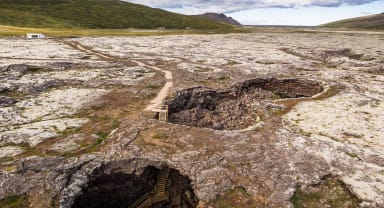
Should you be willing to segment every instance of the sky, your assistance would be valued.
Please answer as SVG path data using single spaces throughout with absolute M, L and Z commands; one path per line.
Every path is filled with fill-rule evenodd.
M 349 18 L 381 13 L 384 13 L 384 0 L 177 0 L 125 0 L 134 3 L 143 4 L 149 6 L 162 9 L 173 12 L 184 14 L 201 14 L 207 12 L 223 13 L 234 18 L 244 25 L 286 25 L 309 26 L 313 26 L 333 21 Z

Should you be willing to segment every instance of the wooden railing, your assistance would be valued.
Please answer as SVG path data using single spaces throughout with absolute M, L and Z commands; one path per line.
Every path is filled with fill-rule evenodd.
M 159 119 L 160 121 L 164 121 L 167 122 L 168 120 L 168 105 L 159 105 L 157 106 L 151 111 L 159 113 Z
M 154 193 L 150 192 L 152 193 L 147 193 L 141 197 L 128 207 L 129 208 L 138 208 L 142 206 L 143 205 L 149 204 L 148 203 L 148 201 L 152 201 L 151 198 L 153 197 Z
M 165 168 L 161 169 L 159 174 L 158 179 L 153 191 L 145 194 L 128 207 L 129 208 L 148 208 L 157 203 L 170 200 L 169 199 L 169 194 L 167 190 L 167 182 L 169 177 L 170 169 L 168 168 Z

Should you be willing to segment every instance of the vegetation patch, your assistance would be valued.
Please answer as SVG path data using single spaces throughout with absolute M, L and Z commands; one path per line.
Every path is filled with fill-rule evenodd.
M 89 148 L 89 152 L 93 152 L 93 151 L 97 150 L 98 145 L 99 146 L 107 139 L 108 133 L 107 133 L 103 131 L 99 131 L 95 133 L 98 137 L 94 142 Z
M 162 86 L 151 84 L 150 84 L 146 86 L 146 88 L 153 89 L 157 89 L 161 87 Z
M 44 69 L 38 66 L 36 66 L 28 65 L 27 68 L 27 72 L 29 72 L 33 73 L 38 72 Z
M 231 28 L 232 26 L 222 23 L 195 16 L 189 16 L 168 12 L 160 9 L 156 9 L 136 4 L 115 0 L 49 0 L 2 0 L 0 3 L 0 24 L 25 27 L 70 28 L 161 28 L 182 29 L 186 28 L 205 29 L 222 29 Z
M 70 128 L 66 128 L 65 130 L 58 132 L 58 133 L 64 137 L 66 137 L 75 133 L 77 133 L 81 131 L 81 127 L 68 127 Z
M 156 133 L 152 135 L 152 138 L 157 139 L 168 139 L 169 137 L 167 134 L 163 133 Z
M 4 89 L 1 93 L 0 91 L 0 95 L 2 96 L 5 96 L 10 97 L 16 99 L 20 99 L 26 96 L 25 95 L 24 93 L 19 91 L 13 90 Z
M 226 76 L 222 76 L 217 79 L 220 81 L 226 81 L 232 79 L 230 77 Z
M 231 65 L 229 66 L 235 65 L 242 64 L 238 62 L 233 60 L 229 60 L 231 61 L 228 61 L 227 65 Z
M 97 134 L 97 138 L 94 141 L 88 148 L 88 152 L 93 152 L 98 150 L 99 146 L 103 144 L 108 138 L 109 134 L 111 133 L 113 129 L 115 129 L 119 127 L 119 121 L 115 119 L 113 121 L 112 119 L 111 129 L 107 130 L 109 131 L 100 130 L 95 133 L 96 136 Z
M 304 189 L 298 188 L 291 199 L 291 201 L 295 208 L 321 208 L 325 207 L 350 208 L 357 208 L 360 202 L 354 195 L 352 195 L 345 185 L 340 181 L 336 179 L 332 178 L 325 179 L 325 181 L 318 185 L 310 187 Z
M 244 188 L 240 187 L 236 187 L 236 188 L 230 191 L 229 191 L 223 195 L 218 197 L 213 203 L 214 207 L 221 208 L 236 208 L 240 207 L 245 208 L 254 208 L 261 207 L 260 203 L 256 201 L 248 194 Z
M 138 30 L 126 28 L 85 28 L 81 27 L 59 28 L 55 28 L 47 26 L 41 27 L 28 27 L 12 26 L 0 25 L 0 37 L 17 36 L 24 36 L 28 33 L 42 33 L 48 36 L 53 37 L 57 37 L 72 38 L 82 36 L 93 36 L 91 37 L 100 36 L 138 36 L 165 35 L 206 34 L 217 34 L 240 33 L 246 33 L 251 31 L 246 28 L 233 28 L 211 29 L 164 29 L 142 30 Z M 81 59 L 89 59 L 91 56 L 85 56 Z
M 9 195 L 11 196 L 7 196 L 2 200 L 0 202 L 0 207 L 3 208 L 23 208 L 27 207 L 27 197 L 23 195 L 22 196 L 14 195 Z
M 120 124 L 120 120 L 118 118 L 114 118 L 112 121 L 111 127 L 113 131 L 113 129 L 115 129 L 119 128 Z
M 322 27 L 339 28 L 349 28 L 367 30 L 365 29 L 378 30 L 384 30 L 384 13 L 380 14 L 374 15 L 360 17 L 342 20 L 325 24 L 321 25 Z

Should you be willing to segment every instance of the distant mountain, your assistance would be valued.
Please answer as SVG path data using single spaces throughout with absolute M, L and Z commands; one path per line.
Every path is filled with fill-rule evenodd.
M 217 21 L 225 23 L 232 25 L 241 25 L 240 23 L 231 17 L 229 17 L 222 13 L 221 14 L 217 13 L 204 13 L 206 14 L 198 15 L 199 16 L 213 21 Z
M 160 9 L 156 9 L 137 4 L 130 3 L 117 0 L 0 0 L 0 25 L 8 25 L 26 27 L 71 28 L 71 27 L 90 28 L 157 28 L 161 27 L 173 29 L 193 28 L 198 29 L 217 29 L 230 28 L 229 25 L 199 17 L 193 16 L 189 16 L 168 12 Z
M 384 30 L 384 12 L 380 14 L 372 15 L 354 18 L 342 20 L 325 24 L 319 26 L 324 27 L 341 28 L 362 29 L 369 29 Z

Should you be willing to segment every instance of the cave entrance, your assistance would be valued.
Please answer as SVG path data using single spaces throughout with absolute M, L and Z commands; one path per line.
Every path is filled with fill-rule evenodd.
M 178 170 L 167 168 L 160 169 L 150 166 L 149 166 L 144 169 L 143 173 L 139 175 L 120 173 L 112 173 L 108 175 L 102 175 L 91 179 L 87 187 L 82 190 L 83 194 L 77 197 L 72 207 L 73 208 L 159 208 L 171 208 L 175 207 L 182 208 L 189 208 L 196 207 L 198 203 L 198 200 L 193 191 L 190 180 L 185 176 L 181 175 Z
M 168 106 L 169 118 L 169 122 L 197 127 L 210 128 L 220 130 L 241 130 L 253 125 L 258 121 L 258 114 L 266 110 L 273 100 L 285 98 L 300 98 L 311 97 L 319 93 L 323 92 L 323 88 L 319 81 L 296 79 L 257 78 L 236 84 L 229 88 L 216 90 L 208 88 L 198 87 L 191 88 L 176 92 L 175 96 L 171 99 L 167 100 L 165 104 Z

